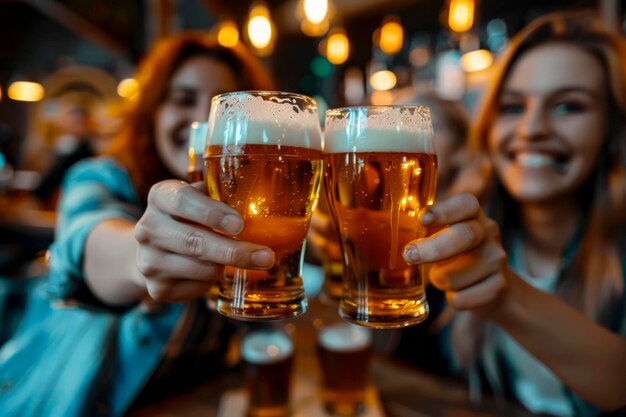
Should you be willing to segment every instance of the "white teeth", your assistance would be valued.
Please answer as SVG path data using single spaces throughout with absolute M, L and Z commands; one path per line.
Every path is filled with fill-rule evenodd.
M 518 164 L 523 167 L 532 168 L 553 168 L 558 165 L 556 161 L 551 157 L 545 154 L 533 153 L 518 153 L 515 159 Z

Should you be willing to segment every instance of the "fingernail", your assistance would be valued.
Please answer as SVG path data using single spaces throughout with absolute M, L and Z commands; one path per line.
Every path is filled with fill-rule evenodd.
M 435 218 L 435 216 L 433 212 L 427 209 L 421 214 L 420 219 L 421 223 L 424 225 L 428 225 L 434 222 Z
M 254 265 L 259 267 L 268 268 L 272 266 L 274 262 L 274 258 L 272 253 L 270 251 L 263 249 L 252 253 L 251 260 Z
M 243 224 L 240 217 L 232 214 L 225 215 L 220 223 L 220 229 L 228 233 L 235 234 L 240 233 L 243 227 Z
M 416 248 L 412 247 L 408 247 L 405 251 L 404 256 L 405 260 L 410 263 L 414 263 L 419 261 L 420 259 L 419 252 Z

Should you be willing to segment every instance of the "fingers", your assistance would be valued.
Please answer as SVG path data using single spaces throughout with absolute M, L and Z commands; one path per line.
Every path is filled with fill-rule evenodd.
M 174 276 L 178 278 L 198 281 L 203 282 L 213 282 L 217 281 L 225 266 L 209 261 L 202 261 L 197 259 L 186 257 L 176 254 L 158 250 L 145 250 L 140 247 L 137 252 L 136 262 L 137 268 L 141 274 L 149 280 L 156 280 L 165 279 L 165 277 Z
M 148 281 L 147 288 L 149 294 L 152 299 L 162 302 L 171 302 L 184 303 L 199 296 L 208 294 L 208 293 L 211 288 L 215 284 L 211 282 L 204 282 L 193 280 L 175 279 L 177 280 L 163 281 L 156 281 L 154 280 Z
M 158 228 L 147 221 L 140 221 L 135 228 L 135 236 L 138 242 L 151 248 L 157 248 L 165 252 L 169 252 L 196 259 L 200 261 L 229 265 L 245 269 L 270 268 L 275 261 L 273 252 L 265 246 L 237 240 L 217 233 L 210 230 L 183 223 L 168 217 L 164 217 L 159 220 Z
M 152 299 L 163 302 L 185 302 L 207 293 L 212 286 L 217 284 L 219 277 L 223 274 L 224 266 L 210 262 L 201 261 L 196 259 L 156 250 L 143 250 L 139 248 L 137 255 L 137 267 L 140 273 L 144 276 L 147 290 Z
M 201 191 L 199 182 L 191 186 L 183 181 L 169 180 L 160 182 L 152 187 L 148 196 L 148 205 L 172 216 L 181 218 L 198 224 L 217 229 L 229 234 L 239 234 L 243 229 L 243 220 L 236 210 L 221 202 L 211 199 Z
M 491 304 L 500 297 L 506 286 L 506 280 L 502 271 L 498 271 L 482 280 L 478 283 L 461 291 L 452 291 L 446 292 L 446 299 L 451 306 L 458 310 L 474 310 L 487 305 Z
M 485 230 L 478 220 L 471 220 L 452 224 L 429 238 L 421 239 L 412 242 L 405 247 L 404 258 L 407 262 L 412 264 L 442 261 L 453 257 L 470 250 L 482 242 L 485 236 Z
M 438 202 L 421 211 L 419 217 L 421 222 L 424 226 L 433 227 L 443 226 L 455 223 L 478 216 L 481 210 L 478 201 L 475 196 L 468 193 L 461 193 L 440 202 Z
M 456 292 L 461 291 L 474 285 L 503 269 L 506 265 L 507 260 L 506 254 L 500 245 L 494 242 L 490 242 L 484 245 L 481 245 L 471 251 L 458 256 L 450 260 L 429 265 L 428 272 L 429 279 L 434 286 L 442 291 L 451 292 Z

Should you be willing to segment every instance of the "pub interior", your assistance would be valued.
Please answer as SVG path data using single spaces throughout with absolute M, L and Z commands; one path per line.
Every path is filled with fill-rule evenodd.
M 371 417 L 626 416 L 626 2 L 618 0 L 228 0 L 0 0 L 0 253 L 0 417 L 120 417 Z

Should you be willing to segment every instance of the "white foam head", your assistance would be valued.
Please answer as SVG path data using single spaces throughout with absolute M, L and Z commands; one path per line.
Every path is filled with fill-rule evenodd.
M 411 152 L 434 153 L 432 125 L 429 108 L 424 106 L 410 106 L 369 106 L 335 109 L 326 112 L 324 136 L 324 153 L 363 152 Z
M 293 343 L 289 337 L 284 333 L 279 331 L 257 331 L 243 338 L 241 350 L 242 357 L 246 362 L 258 364 L 263 364 L 277 362 L 290 356 L 293 352 Z
M 318 337 L 319 344 L 328 350 L 346 352 L 360 350 L 365 348 L 371 344 L 372 335 L 369 329 L 349 323 L 337 323 L 323 327 L 319 332 Z
M 208 124 L 208 145 L 221 145 L 225 146 L 251 144 L 272 144 L 303 147 L 318 150 L 322 150 L 321 139 L 321 132 L 317 110 L 317 105 L 314 99 L 303 95 L 280 92 L 246 92 L 228 93 L 216 96 L 212 101 Z

